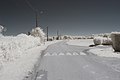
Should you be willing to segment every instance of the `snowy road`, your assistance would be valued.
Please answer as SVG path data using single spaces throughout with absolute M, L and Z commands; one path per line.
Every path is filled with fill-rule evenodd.
M 84 51 L 86 49 L 88 49 L 88 47 L 83 47 L 73 46 L 67 45 L 65 41 L 64 41 L 62 42 L 61 42 L 51 45 L 44 51 L 44 55 L 39 63 L 40 63 L 40 65 L 36 72 L 38 72 L 35 79 L 38 80 L 120 80 L 120 71 L 112 66 L 119 63 L 120 63 L 120 61 L 119 59 L 109 58 L 104 58 L 93 55 L 89 55 L 90 53 L 89 54 L 81 52 Z

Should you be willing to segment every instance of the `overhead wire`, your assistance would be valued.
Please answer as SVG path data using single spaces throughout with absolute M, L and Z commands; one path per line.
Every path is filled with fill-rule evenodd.
M 30 8 L 32 9 L 36 16 L 36 28 L 38 25 L 38 17 L 41 15 L 39 14 L 43 14 L 43 10 L 40 10 L 40 11 L 36 8 L 34 8 L 32 4 L 31 4 L 29 0 L 25 0 L 25 1 Z
M 31 3 L 27 0 L 25 0 L 28 6 L 35 12 L 38 10 L 36 9 L 35 9 Z
M 40 10 L 36 8 L 34 8 L 32 4 L 31 4 L 29 0 L 25 0 L 28 6 L 36 13 L 38 13 L 43 14 L 44 12 L 44 10 Z

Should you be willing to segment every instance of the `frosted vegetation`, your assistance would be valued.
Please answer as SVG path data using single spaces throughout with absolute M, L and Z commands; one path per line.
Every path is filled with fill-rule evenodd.
M 4 61 L 10 61 L 15 59 L 21 56 L 19 55 L 22 55 L 23 51 L 24 51 L 30 48 L 40 45 L 40 38 L 26 35 L 27 34 L 19 34 L 19 35 L 14 37 L 10 36 L 4 37 L 3 35 L 0 39 L 0 56 L 1 54 L 0 59 L 3 59 L 1 60 L 0 61 L 6 62 Z
M 111 34 L 109 35 L 104 36 L 94 37 L 93 41 L 95 45 L 112 45 L 112 46 L 114 50 L 115 51 L 120 52 L 120 32 L 111 32 Z
M 6 28 L 3 27 L 3 26 L 0 26 L 0 34 L 1 34 L 0 36 L 0 71 L 1 71 L 0 75 L 5 75 L 2 78 L 0 78 L 0 80 L 9 80 L 9 78 L 8 79 L 6 79 L 6 73 L 8 73 L 8 75 L 10 75 L 9 77 L 11 77 L 11 74 L 8 73 L 9 70 L 11 70 L 11 73 L 13 72 L 12 70 L 14 70 L 13 67 L 10 68 L 10 65 L 8 64 L 9 62 L 15 62 L 13 64 L 10 64 L 16 68 L 15 66 L 16 64 L 19 64 L 17 67 L 17 70 L 19 71 L 19 74 L 18 74 L 18 72 L 16 71 L 16 73 L 14 75 L 12 74 L 12 76 L 14 76 L 15 78 L 13 79 L 11 78 L 11 80 L 17 80 L 15 79 L 16 78 L 16 76 L 14 76 L 15 75 L 23 75 L 23 76 L 26 74 L 23 74 L 24 71 L 27 72 L 29 71 L 27 69 L 29 68 L 29 70 L 32 69 L 32 67 L 31 68 L 29 68 L 30 65 L 33 66 L 34 64 L 37 60 L 36 60 L 39 56 L 40 55 L 40 52 L 41 50 L 40 49 L 44 46 L 41 46 L 42 45 L 44 44 L 44 41 L 45 41 L 45 34 L 43 31 L 40 27 L 37 27 L 31 30 L 30 35 L 26 35 L 26 34 L 19 34 L 17 36 L 3 36 L 2 33 L 6 31 Z M 93 41 L 95 45 L 113 45 L 113 49 L 112 49 L 112 47 L 107 49 L 107 52 L 103 49 L 101 50 L 101 49 L 96 49 L 95 47 L 93 50 L 91 51 L 92 53 L 96 53 L 97 55 L 101 55 L 101 56 L 108 56 L 109 53 L 109 57 L 112 57 L 115 56 L 115 57 L 118 56 L 118 55 L 111 54 L 113 53 L 113 49 L 114 49 L 115 51 L 120 51 L 120 32 L 114 32 L 111 34 L 111 37 L 110 37 L 110 34 L 99 34 L 99 35 L 91 35 L 91 36 L 68 36 L 68 35 L 60 36 L 60 37 L 57 36 L 57 37 L 54 37 L 54 38 L 56 41 L 57 37 L 60 38 L 61 40 L 65 40 L 68 39 L 69 42 L 67 43 L 71 45 L 78 45 L 78 46 L 88 46 L 90 45 L 93 44 Z M 22 64 L 22 66 L 26 64 L 29 62 L 29 64 L 28 65 L 26 65 L 26 68 L 25 67 L 24 68 L 21 68 L 21 64 Z M 19 71 L 19 67 L 20 69 L 23 69 L 23 72 Z M 36 48 L 37 46 L 41 46 L 40 48 Z M 4 68 L 5 67 L 5 64 L 7 67 L 9 67 L 9 68 Z M 81 40 L 74 40 L 74 39 L 81 39 Z M 34 53 L 38 53 L 35 56 Z M 33 49 L 33 48 L 36 48 L 36 49 Z M 30 49 L 33 49 L 32 51 Z M 19 61 L 19 59 L 22 59 Z M 28 50 L 28 52 L 26 52 Z M 105 55 L 104 53 L 106 53 Z M 1 71 L 3 69 L 3 71 Z M 25 71 L 26 69 L 27 71 Z M 18 77 L 17 79 L 19 79 Z M 29 58 L 26 58 L 29 57 Z M 18 59 L 18 62 L 17 62 Z M 3 74 L 2 73 L 3 72 Z
M 94 44 L 97 45 L 111 45 L 112 43 L 112 42 L 111 38 L 101 37 L 95 37 L 93 40 Z
M 0 27 L 0 33 L 2 33 L 5 29 L 1 24 Z
M 35 37 L 39 37 L 40 38 L 40 42 L 43 43 L 44 42 L 45 34 L 41 28 L 39 27 L 37 27 L 33 29 L 32 30 L 30 33 L 31 35 Z
M 1 68 L 3 64 L 4 65 L 6 62 L 15 61 L 16 59 L 21 57 L 21 55 L 23 55 L 25 51 L 31 48 L 42 45 L 43 41 L 44 41 L 44 37 L 45 35 L 41 28 L 37 27 L 38 28 L 32 29 L 31 34 L 32 35 L 20 34 L 16 36 L 3 36 L 1 33 L 0 40 L 0 66 Z M 0 26 L 0 32 L 2 33 L 4 29 L 4 27 L 2 26 Z
M 7 29 L 1 25 L 0 26 L 0 34 L 1 36 L 3 32 L 4 33 Z

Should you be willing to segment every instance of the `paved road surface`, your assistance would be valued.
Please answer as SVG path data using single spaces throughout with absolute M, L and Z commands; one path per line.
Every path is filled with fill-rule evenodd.
M 39 68 L 37 70 L 38 74 L 34 76 L 36 76 L 36 80 L 120 80 L 120 72 L 119 68 L 118 68 L 112 65 L 116 65 L 120 64 L 120 60 L 119 59 L 111 58 L 104 58 L 93 55 L 87 53 L 83 53 L 84 50 L 88 49 L 88 47 L 83 47 L 73 46 L 67 45 L 65 41 L 61 42 L 51 45 L 44 51 L 44 55 L 41 60 Z

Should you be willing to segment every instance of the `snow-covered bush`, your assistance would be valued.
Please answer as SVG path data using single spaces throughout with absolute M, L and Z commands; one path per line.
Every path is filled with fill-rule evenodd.
M 25 50 L 32 48 L 36 46 L 41 45 L 40 40 L 40 38 L 26 35 L 27 34 L 18 34 L 20 35 L 13 37 L 15 36 L 9 36 L 5 37 L 5 36 L 0 37 L 0 65 L 5 62 L 14 60 L 18 58 L 22 55 L 26 53 L 22 53 L 26 51 Z
M 3 31 L 4 33 L 7 29 L 1 25 L 0 26 L 0 35 Z
M 101 45 L 102 43 L 102 38 L 100 37 L 95 37 L 93 40 L 94 44 L 97 45 Z
M 94 44 L 97 45 L 111 45 L 112 44 L 112 40 L 110 38 L 100 37 L 95 37 L 93 40 Z
M 68 37 L 69 36 L 65 35 L 64 34 L 63 39 L 68 39 Z
M 30 33 L 31 35 L 35 37 L 39 37 L 40 38 L 40 42 L 43 43 L 44 42 L 45 34 L 41 28 L 39 27 L 37 27 L 33 29 L 32 30 Z
M 102 45 L 112 45 L 112 41 L 111 38 L 103 38 L 102 43 Z
M 67 35 L 64 35 L 63 37 L 62 35 L 62 39 L 66 40 L 67 39 L 73 39 L 72 36 Z
M 0 25 L 0 33 L 3 32 L 4 27 Z
M 112 44 L 113 48 L 115 51 L 119 51 L 120 53 L 120 32 L 112 32 L 111 34 Z

